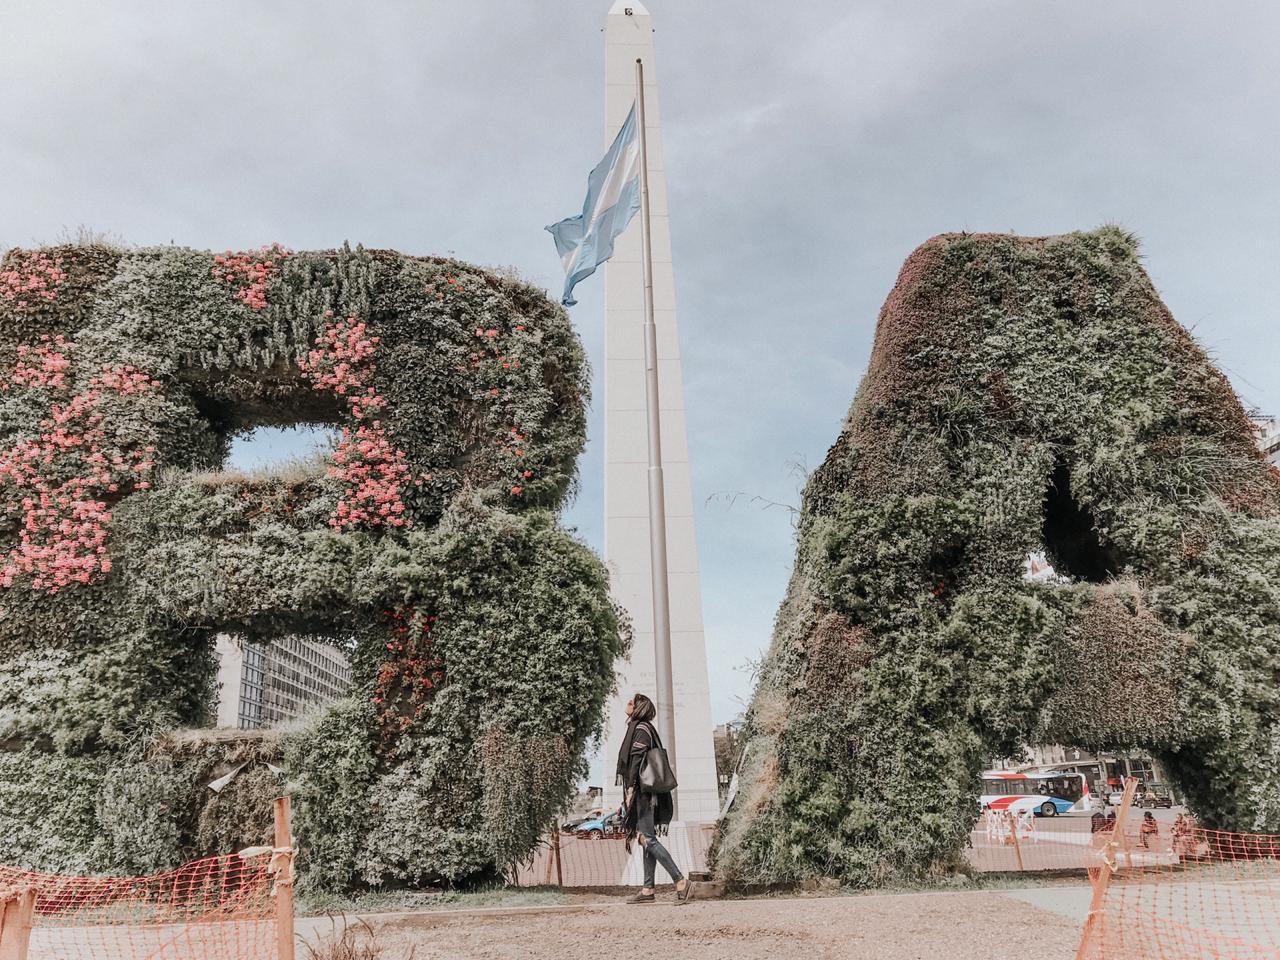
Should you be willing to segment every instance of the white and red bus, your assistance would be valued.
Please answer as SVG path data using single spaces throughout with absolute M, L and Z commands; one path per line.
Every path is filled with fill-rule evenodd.
M 1090 800 L 1087 778 L 1081 773 L 1057 771 L 1019 773 L 1007 771 L 985 771 L 982 775 L 979 801 L 980 809 L 1007 810 L 1016 813 L 1030 812 L 1038 816 L 1056 816 L 1072 810 L 1089 810 Z

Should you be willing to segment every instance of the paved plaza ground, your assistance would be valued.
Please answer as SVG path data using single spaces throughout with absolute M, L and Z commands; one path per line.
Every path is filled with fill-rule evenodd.
M 974 877 L 963 890 L 879 893 L 786 894 L 674 904 L 670 885 L 663 886 L 658 904 L 631 906 L 622 901 L 635 888 L 511 888 L 465 894 L 436 893 L 427 902 L 382 897 L 346 902 L 347 914 L 299 916 L 296 931 L 305 946 L 299 956 L 328 960 L 324 947 L 348 928 L 360 939 L 371 930 L 380 950 L 378 960 L 582 960 L 644 942 L 646 950 L 674 960 L 776 960 L 780 957 L 839 958 L 985 960 L 1074 958 L 1090 903 L 1091 886 L 1079 867 L 1097 843 L 1086 817 L 1061 817 L 1037 822 L 1019 847 L 1026 871 Z M 1161 811 L 1161 836 L 1123 856 L 1136 873 L 1113 882 L 1106 906 L 1106 956 L 1268 956 L 1280 939 L 1280 882 L 1273 859 L 1177 864 L 1166 835 L 1172 813 Z M 263 922 L 144 927 L 37 927 L 32 943 L 34 960 L 128 960 L 160 950 L 176 960 L 270 955 L 273 925 Z M 969 853 L 975 867 L 1008 871 L 1012 851 L 1006 840 L 976 830 Z M 610 851 L 610 841 L 583 841 L 583 851 Z M 402 912 L 380 912 L 395 904 Z
M 452 909 L 297 919 L 301 959 L 330 960 L 352 954 L 330 954 L 325 948 L 348 926 L 362 938 L 371 929 L 383 960 L 586 960 L 642 942 L 645 950 L 673 960 L 774 960 L 796 956 L 809 960 L 897 960 L 944 957 L 948 960 L 997 960 L 1033 956 L 1040 960 L 1074 957 L 1090 902 L 1091 887 L 1080 880 L 1033 881 L 1011 887 L 993 886 L 952 892 L 773 896 L 673 904 L 669 886 L 655 905 L 628 906 L 619 895 L 539 890 L 496 893 L 500 906 L 476 907 L 482 899 L 470 896 Z M 1106 957 L 1272 957 L 1280 940 L 1280 880 L 1236 878 L 1213 868 L 1203 878 L 1117 888 L 1107 910 Z M 161 954 L 173 960 L 271 957 L 272 925 L 243 923 L 147 928 L 38 928 L 32 943 L 32 960 L 128 960 Z
M 635 952 L 677 960 L 779 960 L 793 956 L 811 960 L 901 959 L 946 957 L 950 960 L 1069 960 L 1074 957 L 1089 899 L 1087 883 L 1022 890 L 726 900 L 673 905 L 668 887 L 661 903 L 633 907 L 597 897 L 562 906 L 384 915 L 368 918 L 384 951 L 379 960 L 599 960 L 600 956 Z M 311 920 L 300 933 L 312 939 L 331 930 L 329 920 Z
M 1052 960 L 1073 958 L 1089 901 L 1088 885 L 1058 885 L 1040 889 L 825 896 L 794 896 L 706 901 L 675 906 L 670 887 L 660 889 L 661 901 L 650 905 L 625 905 L 622 894 L 537 892 L 515 898 L 541 900 L 545 905 L 447 909 L 366 915 L 297 918 L 298 960 L 328 960 L 327 946 L 348 926 L 363 939 L 370 928 L 380 949 L 376 960 L 593 960 L 602 956 L 638 952 L 674 960 L 776 960 L 800 955 L 806 960 L 840 960 L 946 957 L 950 960 Z M 237 923 L 150 927 L 37 928 L 31 943 L 33 960 L 133 960 L 145 956 L 163 956 L 172 960 L 274 957 L 272 924 Z

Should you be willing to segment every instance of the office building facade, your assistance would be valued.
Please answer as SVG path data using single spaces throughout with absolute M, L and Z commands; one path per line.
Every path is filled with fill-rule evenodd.
M 261 729 L 301 716 L 309 710 L 326 705 L 346 695 L 351 686 L 351 668 L 346 654 L 333 644 L 302 636 L 287 636 L 265 641 L 222 634 L 217 637 L 216 649 L 219 656 L 217 726 L 244 729 Z

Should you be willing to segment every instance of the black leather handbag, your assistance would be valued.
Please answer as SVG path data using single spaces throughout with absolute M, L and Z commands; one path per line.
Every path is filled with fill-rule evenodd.
M 639 772 L 639 785 L 642 792 L 653 795 L 668 794 L 677 788 L 677 781 L 666 751 L 655 728 L 650 726 L 656 742 L 646 753 L 644 762 Z

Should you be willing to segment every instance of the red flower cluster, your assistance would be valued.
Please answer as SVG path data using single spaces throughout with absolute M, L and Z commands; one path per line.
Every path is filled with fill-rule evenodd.
M 494 442 L 499 446 L 504 448 L 505 452 L 518 460 L 526 455 L 523 445 L 527 443 L 528 438 L 520 432 L 518 428 L 512 427 L 508 435 Z M 532 469 L 523 469 L 523 463 L 517 463 L 517 469 L 520 480 L 526 481 L 533 477 L 534 473 Z M 510 495 L 515 496 L 521 496 L 524 491 L 523 484 L 517 483 L 510 488 Z
M 344 398 L 350 414 L 359 423 L 354 431 L 344 426 L 329 475 L 346 483 L 342 497 L 328 523 L 336 529 L 385 526 L 401 527 L 409 524 L 401 494 L 411 475 L 404 451 L 397 449 L 385 432 L 381 420 L 375 418 L 387 405 L 372 384 L 376 365 L 372 362 L 380 338 L 369 335 L 366 324 L 353 316 L 332 320 L 332 311 L 326 311 L 328 322 L 306 359 L 299 364 L 316 390 L 329 390 Z
M 277 261 L 285 259 L 290 255 L 288 250 L 277 244 L 272 244 L 257 251 L 236 254 L 229 251 L 225 254 L 215 256 L 211 274 L 214 278 L 236 286 L 235 295 L 253 310 L 261 310 L 267 306 L 266 289 L 268 279 L 274 271 Z
M 57 290 L 66 278 L 61 261 L 41 251 L 32 251 L 15 255 L 19 259 L 17 267 L 0 271 L 0 297 L 12 304 L 14 312 L 23 312 L 42 302 L 54 302 L 57 297 Z
M 65 379 L 73 344 L 44 335 L 36 348 L 18 347 L 19 360 L 9 381 L 0 385 L 0 390 L 24 387 L 48 391 L 49 415 L 39 423 L 40 437 L 20 441 L 0 450 L 0 500 L 6 513 L 20 515 L 19 544 L 8 552 L 0 569 L 0 587 L 11 587 L 20 574 L 32 575 L 32 587 L 53 593 L 73 583 L 86 584 L 112 570 L 105 543 L 111 516 L 106 499 L 123 491 L 150 488 L 147 477 L 155 465 L 155 447 L 124 449 L 108 434 L 100 407 L 110 395 L 129 396 L 152 391 L 161 385 L 133 367 L 104 366 L 80 392 L 71 393 Z
M 474 336 L 483 342 L 470 355 L 470 367 L 478 368 L 492 359 L 498 362 L 503 370 L 519 369 L 520 361 L 505 354 L 498 339 L 500 332 L 497 328 L 478 327 L 474 329 Z M 524 446 L 529 438 L 520 433 L 518 427 L 512 427 L 509 435 L 495 440 L 495 444 L 517 460 L 525 456 Z M 518 464 L 515 471 L 521 481 L 528 481 L 533 475 L 532 469 L 524 469 L 524 464 Z M 525 490 L 523 482 L 515 482 L 508 490 L 512 497 L 521 497 Z M 495 386 L 486 390 L 489 397 L 498 398 L 503 395 L 503 390 Z M 516 325 L 515 331 L 524 331 L 524 325 Z M 506 376 L 494 369 L 498 377 Z
M 384 611 L 383 616 L 391 622 L 392 639 L 386 644 L 387 656 L 380 667 L 374 690 L 373 699 L 384 741 L 392 741 L 423 716 L 434 690 L 444 682 L 444 665 L 432 652 L 431 630 L 437 619 L 434 615 L 419 616 L 410 608 L 394 611 Z
M 519 360 L 504 352 L 502 341 L 502 331 L 494 327 L 474 327 L 474 336 L 479 342 L 469 354 L 469 367 L 477 371 L 477 376 L 484 378 L 476 387 L 477 391 L 484 390 L 485 395 L 498 400 L 504 396 L 503 386 L 485 386 L 485 381 L 491 385 L 495 379 L 505 386 L 507 375 L 500 372 L 519 369 L 521 365 Z M 524 446 L 528 438 L 520 433 L 518 427 L 512 427 L 508 436 L 498 438 L 493 442 L 506 454 L 518 459 L 526 456 Z M 533 470 L 525 468 L 523 463 L 516 463 L 514 482 L 509 488 L 509 494 L 513 497 L 521 497 L 525 491 L 524 482 L 533 477 Z M 467 364 L 459 363 L 456 368 L 461 372 L 467 371 Z M 522 332 L 527 328 L 522 323 L 514 327 L 516 332 Z M 501 371 L 494 365 L 489 364 L 491 360 L 500 365 Z M 428 287 L 429 292 L 435 288 Z
M 424 292 L 435 296 L 438 301 L 443 301 L 447 290 L 451 288 L 450 292 L 456 292 L 461 293 L 465 289 L 461 280 L 446 274 L 444 278 L 444 285 L 438 289 L 434 283 L 427 284 L 424 288 Z

